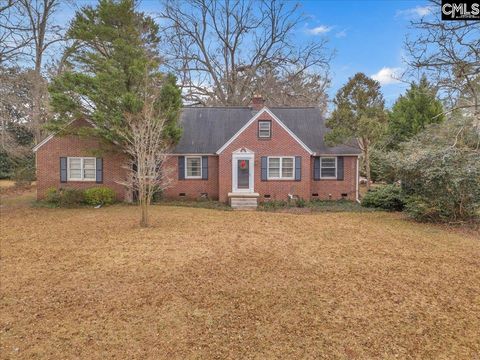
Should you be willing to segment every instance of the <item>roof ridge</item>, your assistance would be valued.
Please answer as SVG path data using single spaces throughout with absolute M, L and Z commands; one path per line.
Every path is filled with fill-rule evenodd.
M 245 106 L 183 106 L 183 108 L 194 109 L 252 109 L 251 107 Z

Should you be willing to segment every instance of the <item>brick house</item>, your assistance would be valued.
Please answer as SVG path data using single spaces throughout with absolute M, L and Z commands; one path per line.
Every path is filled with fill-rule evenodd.
M 180 120 L 183 131 L 182 138 L 169 155 L 167 166 L 171 167 L 173 179 L 171 186 L 164 193 L 164 197 L 196 199 L 204 197 L 230 203 L 234 207 L 256 206 L 257 201 L 284 200 L 294 197 L 306 199 L 358 199 L 358 149 L 347 146 L 328 147 L 323 140 L 326 129 L 321 111 L 313 107 L 265 107 L 261 98 L 254 98 L 251 107 L 224 107 L 184 108 Z M 132 198 L 120 183 L 125 177 L 125 156 L 117 151 L 103 152 L 100 158 L 93 154 L 100 146 L 100 140 L 92 138 L 51 135 L 35 147 L 37 170 L 37 199 L 44 198 L 47 188 L 72 187 L 82 189 L 97 186 L 108 186 L 115 190 L 120 201 Z M 85 120 L 76 120 L 72 126 L 92 126 Z

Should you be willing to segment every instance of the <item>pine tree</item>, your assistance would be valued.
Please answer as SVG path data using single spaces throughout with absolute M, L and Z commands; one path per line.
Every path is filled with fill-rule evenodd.
M 434 123 L 440 123 L 444 121 L 443 108 L 441 103 L 436 97 L 436 89 L 430 85 L 425 76 L 423 75 L 418 84 L 413 82 L 405 94 L 400 96 L 395 103 L 389 116 L 388 123 L 388 129 L 386 142 L 389 149 L 396 149 L 400 143 L 410 140 L 413 136 L 425 129 L 426 125 Z
M 177 121 L 181 106 L 181 94 L 175 83 L 175 77 L 163 74 L 159 71 L 160 64 L 158 26 L 151 17 L 135 10 L 135 0 L 101 0 L 96 7 L 86 6 L 77 12 L 67 32 L 67 37 L 73 44 L 65 53 L 67 59 L 66 70 L 55 78 L 50 88 L 53 109 L 56 113 L 55 119 L 50 122 L 50 129 L 57 130 L 73 119 L 81 117 L 85 117 L 95 124 L 95 133 L 108 140 L 122 144 L 122 134 L 126 128 L 125 114 L 134 114 L 141 111 L 147 90 L 144 85 L 146 81 L 161 89 L 162 96 L 158 102 L 168 119 L 166 135 L 173 142 L 177 142 L 181 134 Z

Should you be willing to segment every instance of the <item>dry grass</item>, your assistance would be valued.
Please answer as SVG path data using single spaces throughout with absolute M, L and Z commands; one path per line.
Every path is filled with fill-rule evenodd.
M 15 182 L 11 180 L 4 179 L 0 179 L 0 188 L 2 188 L 13 187 L 15 184 Z
M 480 355 L 480 242 L 478 234 L 456 232 L 403 220 L 398 215 L 382 213 L 326 213 L 301 215 L 259 212 L 238 212 L 158 206 L 152 211 L 155 227 L 145 230 L 136 228 L 138 214 L 133 207 L 121 206 L 99 209 L 34 209 L 16 205 L 22 202 L 6 201 L 1 211 L 1 358 L 70 358 L 243 359 L 292 358 L 389 359 L 394 358 L 477 359 Z

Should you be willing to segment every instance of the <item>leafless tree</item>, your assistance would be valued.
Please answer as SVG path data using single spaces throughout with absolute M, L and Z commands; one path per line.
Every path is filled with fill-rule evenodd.
M 295 4 L 272 0 L 228 0 L 224 1 L 206 0 L 191 0 L 185 1 L 165 0 L 161 16 L 165 23 L 163 38 L 166 49 L 165 63 L 179 78 L 182 85 L 185 100 L 193 104 L 246 105 L 254 93 L 262 91 L 260 78 L 266 67 L 274 68 L 277 72 L 276 77 L 285 80 L 301 76 L 307 72 L 321 74 L 318 81 L 327 81 L 328 67 L 331 55 L 326 48 L 326 39 L 320 37 L 317 41 L 302 45 L 294 40 L 294 31 L 305 19 Z M 286 90 L 280 86 L 277 93 Z
M 7 68 L 0 65 L 0 149 L 13 158 L 21 158 L 31 151 L 29 147 L 18 143 L 8 129 L 16 126 L 23 126 L 28 123 L 29 113 L 29 106 L 31 103 L 31 93 L 30 72 L 19 68 L 9 67 Z
M 145 227 L 149 226 L 149 208 L 153 197 L 155 193 L 160 192 L 169 186 L 171 178 L 171 171 L 166 165 L 169 142 L 165 139 L 164 134 L 165 123 L 166 119 L 159 109 L 158 102 L 158 91 L 150 90 L 150 94 L 145 95 L 143 110 L 135 114 L 126 114 L 126 127 L 124 131 L 121 131 L 125 144 L 124 148 L 125 152 L 128 156 L 129 160 L 126 166 L 128 176 L 126 180 L 123 184 L 134 192 L 138 194 L 138 199 L 141 210 L 141 215 L 140 226 Z
M 28 24 L 23 13 L 19 11 L 19 0 L 0 0 L 0 65 L 5 65 L 5 63 L 13 63 L 26 54 L 26 48 L 30 43 L 32 39 L 29 30 Z
M 256 80 L 255 88 L 261 93 L 263 97 L 270 106 L 316 106 L 326 111 L 328 101 L 327 90 L 330 84 L 330 80 L 322 74 L 305 72 L 290 74 L 279 74 L 277 70 L 269 67 L 264 70 L 260 68 L 259 74 Z
M 31 121 L 36 143 L 43 139 L 42 126 L 46 120 L 44 115 L 47 108 L 47 83 L 42 73 L 46 51 L 55 44 L 63 40 L 62 29 L 58 26 L 52 23 L 52 19 L 60 4 L 60 0 L 19 0 L 18 4 L 20 11 L 24 13 L 27 19 L 33 45 L 31 55 L 33 59 L 32 100 L 32 112 Z
M 407 38 L 406 47 L 409 56 L 407 60 L 412 72 L 422 72 L 427 74 L 432 82 L 437 85 L 452 109 L 468 109 L 479 116 L 480 109 L 480 21 L 441 21 L 441 0 L 430 0 L 432 7 L 436 10 L 434 14 L 426 16 L 419 20 L 412 21 L 412 26 L 421 32 L 416 38 L 412 39 Z

